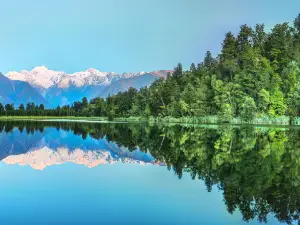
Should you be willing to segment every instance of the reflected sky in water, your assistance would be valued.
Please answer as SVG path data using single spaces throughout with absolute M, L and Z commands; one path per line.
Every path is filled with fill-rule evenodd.
M 180 180 L 165 168 L 152 166 L 143 166 L 132 164 L 125 164 L 103 165 L 90 169 L 81 165 L 69 163 L 50 167 L 40 172 L 27 166 L 23 167 L 16 165 L 12 166 L 1 163 L 0 168 L 0 204 L 2 224 L 25 224 L 24 222 L 31 224 L 158 224 L 242 224 L 242 217 L 237 213 L 229 215 L 222 201 L 222 194 L 216 190 L 208 194 L 202 181 L 193 181 L 187 176 Z M 275 220 L 271 220 L 271 224 L 275 224 Z M 256 221 L 250 224 L 259 224 Z

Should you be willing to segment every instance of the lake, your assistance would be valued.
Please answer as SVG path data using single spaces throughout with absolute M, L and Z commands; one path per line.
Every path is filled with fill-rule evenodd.
M 300 129 L 290 127 L 268 127 L 216 125 L 189 126 L 171 125 L 165 126 L 134 123 L 130 124 L 116 123 L 87 123 L 55 121 L 9 121 L 0 123 L 0 206 L 1 224 L 169 224 L 298 224 L 300 205 Z

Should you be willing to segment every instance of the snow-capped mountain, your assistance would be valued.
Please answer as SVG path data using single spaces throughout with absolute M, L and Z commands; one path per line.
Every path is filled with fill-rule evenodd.
M 106 97 L 117 93 L 120 91 L 125 91 L 132 87 L 138 89 L 142 87 L 148 86 L 157 79 L 162 78 L 166 78 L 167 74 L 173 72 L 170 70 L 160 70 L 151 72 L 123 73 L 119 74 L 112 72 L 102 72 L 92 68 L 85 71 L 77 72 L 70 74 L 60 71 L 51 70 L 42 65 L 29 71 L 25 70 L 18 72 L 13 71 L 9 72 L 5 75 L 7 79 L 13 82 L 21 82 L 30 84 L 29 87 L 33 87 L 39 97 L 51 104 L 46 104 L 47 107 L 56 107 L 59 105 L 71 104 L 75 101 L 81 100 L 84 96 L 90 99 L 97 97 Z M 31 100 L 35 101 L 34 95 L 30 98 L 21 98 L 19 99 L 23 104 Z M 7 98 L 3 97 L 3 102 L 16 103 Z M 1 100 L 1 94 L 0 96 L 0 102 Z
M 19 106 L 21 103 L 25 104 L 28 102 L 33 102 L 36 104 L 42 104 L 46 107 L 51 107 L 51 105 L 41 94 L 37 89 L 33 87 L 27 82 L 16 80 L 12 80 L 0 73 L 0 102 L 2 105 L 9 104 L 13 103 L 15 106 Z
M 18 72 L 12 71 L 7 73 L 6 75 L 9 79 L 14 80 L 26 81 L 34 87 L 43 88 L 47 89 L 51 87 L 55 86 L 59 88 L 69 88 L 70 86 L 81 87 L 90 85 L 95 86 L 108 85 L 114 81 L 138 76 L 145 74 L 145 72 L 131 73 L 127 73 L 117 74 L 113 72 L 102 72 L 98 70 L 91 68 L 85 71 L 77 72 L 70 74 L 61 71 L 57 71 L 51 70 L 44 66 L 39 66 L 30 71 L 24 70 Z

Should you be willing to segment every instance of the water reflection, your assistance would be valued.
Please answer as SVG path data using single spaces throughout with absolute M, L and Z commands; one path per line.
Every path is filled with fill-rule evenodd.
M 97 140 L 89 135 L 87 130 L 83 126 L 77 124 L 73 127 L 69 124 L 57 124 L 53 123 L 47 124 L 32 122 L 16 122 L 0 123 L 1 130 L 0 137 L 0 147 L 1 151 L 0 155 L 2 162 L 9 164 L 30 165 L 33 169 L 43 170 L 48 166 L 70 162 L 77 164 L 81 164 L 91 168 L 101 164 L 110 164 L 118 162 L 129 163 L 164 165 L 164 163 L 160 163 L 154 160 L 151 154 L 142 152 L 135 149 L 135 151 L 129 151 L 126 147 L 107 140 L 106 134 L 97 137 Z
M 30 165 L 33 169 L 42 170 L 48 166 L 66 163 L 67 162 L 71 162 L 77 164 L 85 165 L 87 167 L 92 168 L 101 164 L 111 164 L 119 162 L 126 163 L 137 163 L 142 165 L 147 164 L 152 164 L 159 165 L 161 164 L 154 161 L 145 161 L 127 157 L 120 157 L 117 155 L 113 156 L 110 151 L 100 150 L 87 151 L 80 149 L 76 149 L 72 151 L 66 148 L 58 148 L 54 150 L 47 147 L 43 147 L 43 148 L 30 151 L 25 154 L 11 155 L 2 160 L 4 163 L 9 164 Z
M 208 191 L 212 191 L 212 186 L 217 186 L 223 194 L 224 202 L 229 213 L 239 210 L 242 214 L 245 221 L 257 219 L 261 222 L 267 222 L 267 216 L 272 213 L 278 221 L 290 224 L 294 222 L 299 222 L 300 198 L 300 169 L 300 129 L 255 127 L 251 126 L 240 127 L 224 126 L 200 126 L 196 127 L 174 126 L 158 126 L 142 124 L 106 124 L 78 123 L 19 121 L 0 123 L 0 147 L 1 151 L 0 156 L 5 163 L 17 163 L 23 165 L 28 164 L 37 169 L 43 169 L 47 166 L 67 162 L 72 162 L 92 167 L 102 163 L 124 162 L 162 164 L 161 161 L 181 179 L 184 172 L 190 173 L 192 178 L 204 180 Z

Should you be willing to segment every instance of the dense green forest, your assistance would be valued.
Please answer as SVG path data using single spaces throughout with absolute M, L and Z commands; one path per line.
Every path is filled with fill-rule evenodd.
M 13 132 L 18 130 L 29 134 L 38 133 L 50 127 L 55 127 L 82 137 L 83 139 L 92 138 L 96 140 L 105 139 L 116 144 L 121 147 L 127 147 L 130 151 L 139 150 L 145 152 L 150 152 L 157 162 L 163 163 L 180 178 L 187 172 L 194 179 L 199 179 L 203 180 L 209 192 L 218 189 L 222 193 L 227 210 L 231 213 L 237 211 L 241 212 L 245 221 L 256 219 L 262 222 L 266 222 L 269 214 L 274 215 L 279 222 L 290 224 L 299 224 L 300 184 L 300 149 L 299 138 L 300 132 L 298 128 L 293 129 L 244 126 L 238 126 L 224 125 L 220 126 L 210 125 L 183 126 L 175 125 L 162 126 L 133 123 L 128 124 L 120 123 L 77 123 L 37 121 L 10 121 L 6 122 L 0 121 L 0 132 Z M 7 152 L 12 151 L 9 147 Z
M 223 42 L 220 54 L 214 58 L 211 52 L 207 52 L 202 63 L 191 65 L 189 70 L 184 71 L 181 64 L 177 65 L 172 73 L 165 79 L 156 80 L 150 87 L 145 87 L 138 90 L 132 88 L 127 91 L 105 98 L 96 98 L 89 101 L 85 98 L 81 101 L 54 109 L 45 110 L 43 106 L 35 106 L 34 103 L 29 103 L 25 106 L 21 105 L 18 109 L 14 109 L 13 105 L 0 106 L 0 115 L 55 116 L 103 116 L 111 118 L 120 117 L 131 117 L 188 118 L 210 117 L 219 122 L 232 122 L 233 120 L 245 122 L 251 122 L 258 118 L 262 121 L 278 119 L 283 123 L 300 123 L 300 72 L 300 13 L 292 25 L 285 23 L 275 25 L 270 32 L 265 31 L 264 24 L 258 24 L 253 28 L 246 25 L 242 25 L 238 34 L 227 33 Z

